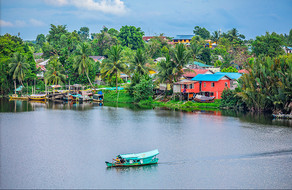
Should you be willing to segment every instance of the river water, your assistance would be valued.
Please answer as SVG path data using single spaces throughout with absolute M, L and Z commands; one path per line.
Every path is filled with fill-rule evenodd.
M 204 111 L 184 112 L 160 109 L 139 109 L 129 105 L 124 107 L 102 106 L 93 103 L 75 104 L 55 104 L 32 102 L 10 101 L 4 99 L 0 101 L 0 140 L 1 144 L 0 155 L 0 188 L 5 189 L 27 188 L 32 189 L 36 188 L 40 189 L 57 188 L 69 189 L 76 188 L 82 189 L 97 188 L 196 188 L 261 188 L 292 189 L 292 132 L 291 121 L 272 120 L 272 118 L 260 115 L 254 116 L 248 114 L 222 111 Z M 141 167 L 123 168 L 106 168 L 105 161 L 109 161 L 119 153 L 137 153 L 155 149 L 159 150 L 159 164 Z

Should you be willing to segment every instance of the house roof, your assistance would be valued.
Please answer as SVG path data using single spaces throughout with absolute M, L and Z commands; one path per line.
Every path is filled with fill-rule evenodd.
M 36 68 L 40 68 L 42 71 L 46 71 L 46 69 L 44 65 L 42 65 L 36 64 Z
M 186 71 L 186 69 L 183 70 L 184 72 L 183 76 L 185 77 L 192 78 L 194 77 L 198 74 L 204 74 L 209 70 L 205 69 L 190 69 L 194 72 L 188 71 Z
M 33 53 L 34 56 L 42 56 L 44 54 L 42 53 Z
M 245 69 L 241 69 L 243 70 L 239 70 L 238 73 L 247 74 L 249 73 L 249 71 Z
M 197 82 L 198 81 L 187 80 L 189 79 L 185 79 L 183 80 L 182 80 L 178 82 L 174 83 L 175 85 L 188 84 L 192 84 Z
M 240 73 L 224 72 L 218 72 L 214 74 L 223 74 L 227 76 L 232 79 L 236 79 L 236 80 L 242 76 L 242 74 Z
M 88 56 L 91 58 L 95 60 L 101 61 L 102 60 L 106 58 L 103 56 Z
M 197 65 L 201 67 L 213 67 L 213 65 L 209 65 L 195 61 L 192 63 L 195 65 Z
M 286 47 L 287 49 L 292 50 L 292 47 Z
M 216 74 L 199 74 L 190 80 L 195 81 L 218 81 L 222 79 L 223 77 L 227 77 L 229 79 L 231 78 L 224 74 L 220 74 L 214 73 Z
M 172 39 L 175 40 L 187 40 L 185 39 L 191 40 L 194 35 L 177 35 L 177 36 Z
M 47 65 L 50 59 L 48 59 L 46 60 L 37 64 L 41 65 L 45 65 L 43 66 Z

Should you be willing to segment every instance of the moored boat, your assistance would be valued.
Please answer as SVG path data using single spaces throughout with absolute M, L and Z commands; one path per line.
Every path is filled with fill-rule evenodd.
M 140 166 L 153 164 L 157 164 L 158 160 L 159 159 L 155 157 L 159 154 L 159 151 L 157 149 L 150 151 L 141 153 L 133 154 L 135 153 L 125 154 L 121 154 L 116 157 L 112 162 L 105 162 L 108 168 L 109 167 L 121 167 Z
M 283 114 L 279 113 L 281 114 L 272 114 L 273 117 L 277 119 L 292 119 L 292 114 Z
M 103 100 L 103 96 L 102 91 L 99 91 L 97 94 L 93 94 L 93 101 L 98 102 L 102 102 Z
M 214 96 L 210 97 L 205 96 L 201 95 L 197 95 L 194 97 L 194 101 L 204 103 L 214 102 L 215 97 Z
M 19 97 L 13 96 L 9 96 L 10 98 L 10 100 L 28 100 L 28 97 L 23 96 Z
M 33 94 L 28 97 L 30 101 L 31 100 L 44 101 L 46 100 L 46 94 Z

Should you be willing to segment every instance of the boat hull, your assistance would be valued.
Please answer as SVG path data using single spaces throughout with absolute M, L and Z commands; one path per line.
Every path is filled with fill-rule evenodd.
M 10 98 L 10 100 L 28 100 L 28 97 L 17 97 L 9 96 Z
M 207 100 L 203 100 L 196 98 L 194 98 L 195 103 L 196 102 L 205 103 L 209 103 L 214 102 L 214 99 Z
M 156 158 L 152 160 L 151 161 L 142 163 L 138 162 L 134 163 L 123 163 L 123 164 L 121 163 L 117 164 L 119 163 L 115 163 L 105 162 L 107 167 L 127 167 L 142 166 L 156 164 L 158 163 L 158 158 Z

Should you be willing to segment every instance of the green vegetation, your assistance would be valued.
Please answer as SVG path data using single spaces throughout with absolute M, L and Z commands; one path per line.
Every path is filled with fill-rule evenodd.
M 166 107 L 171 109 L 187 111 L 190 111 L 198 109 L 214 110 L 218 110 L 220 106 L 220 100 L 215 100 L 215 102 L 211 103 L 201 103 L 189 101 L 185 101 L 187 102 L 173 100 L 171 101 L 165 102 L 155 101 L 151 104 L 154 106 L 159 107 Z
M 107 91 L 103 91 L 104 95 L 104 102 L 110 102 L 127 103 L 133 103 L 134 101 L 134 100 L 129 94 L 126 90 L 119 90 L 117 94 L 115 91 L 109 90 L 105 90 Z
M 55 25 L 51 24 L 48 34 L 38 34 L 36 40 L 24 42 L 21 38 L 7 34 L 0 36 L 0 80 L 1 84 L 0 95 L 12 94 L 14 89 L 20 85 L 24 86 L 22 93 L 30 93 L 35 84 L 37 92 L 44 89 L 45 84 L 81 84 L 93 87 L 98 87 L 94 83 L 101 75 L 102 85 L 119 87 L 122 83 L 126 90 L 106 91 L 105 96 L 105 101 L 127 102 L 134 102 L 138 105 L 145 107 L 158 106 L 164 106 L 175 109 L 182 109 L 189 110 L 199 108 L 217 109 L 218 107 L 253 110 L 258 112 L 263 111 L 273 111 L 290 113 L 292 108 L 291 103 L 291 87 L 292 81 L 291 76 L 292 60 L 291 55 L 286 55 L 282 46 L 292 46 L 292 29 L 286 34 L 267 33 L 254 39 L 246 40 L 244 35 L 234 28 L 225 32 L 217 31 L 210 32 L 204 27 L 196 26 L 193 31 L 195 35 L 191 40 L 190 45 L 180 44 L 173 45 L 169 43 L 172 39 L 161 34 L 155 36 L 145 43 L 142 38 L 144 34 L 141 28 L 133 26 L 123 26 L 118 30 L 111 28 L 103 27 L 98 33 L 90 33 L 89 28 L 84 26 L 77 30 L 69 32 L 66 25 Z M 161 102 L 155 101 L 153 88 L 161 83 L 168 84 L 172 87 L 174 83 L 180 80 L 183 73 L 183 69 L 194 61 L 220 67 L 222 72 L 236 72 L 240 69 L 245 69 L 250 73 L 244 75 L 239 81 L 239 88 L 234 91 L 226 90 L 222 95 L 222 101 L 206 104 L 190 102 L 185 103 L 172 100 L 168 102 Z M 41 74 L 41 70 L 36 68 L 36 62 L 40 62 L 50 59 L 49 63 L 46 67 L 44 78 L 38 78 L 36 74 Z M 102 61 L 94 61 L 88 56 L 106 56 Z M 127 81 L 120 76 L 127 74 L 126 78 L 131 80 L 130 84 L 124 85 Z M 42 57 L 38 55 L 34 57 L 32 53 L 43 53 Z M 171 90 L 165 94 L 174 98 Z M 162 56 L 166 58 L 157 62 L 156 59 Z M 153 77 L 150 72 L 157 72 Z

